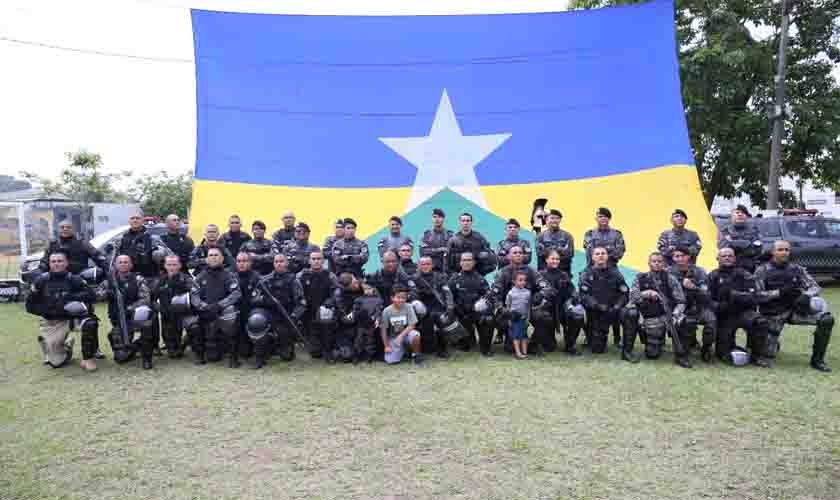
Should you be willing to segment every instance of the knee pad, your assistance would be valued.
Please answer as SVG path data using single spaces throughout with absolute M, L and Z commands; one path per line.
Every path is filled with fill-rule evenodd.
M 824 331 L 829 331 L 833 328 L 835 321 L 831 313 L 826 312 L 821 314 L 817 320 L 817 328 Z
M 112 330 L 107 336 L 112 349 L 115 363 L 123 363 L 131 361 L 134 357 L 136 353 L 133 344 L 125 344 L 121 333 L 116 330 Z
M 83 359 L 89 359 L 94 357 L 97 349 L 98 349 L 98 320 L 94 317 L 90 317 L 82 320 L 80 325 L 82 352 Z

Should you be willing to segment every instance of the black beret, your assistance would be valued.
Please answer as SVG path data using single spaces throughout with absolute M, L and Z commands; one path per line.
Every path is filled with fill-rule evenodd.
M 555 215 L 561 218 L 562 218 L 562 214 L 559 210 L 555 209 L 552 209 L 549 211 L 549 215 Z
M 673 211 L 672 216 L 679 215 L 687 219 L 687 215 L 686 212 L 681 209 L 678 208 Z
M 510 218 L 506 223 L 506 225 L 513 225 L 517 227 L 521 227 L 519 222 L 514 218 Z
M 611 219 L 612 217 L 611 211 L 608 208 L 604 207 L 599 207 L 596 213 L 599 216 L 604 216 Z
M 344 227 L 345 226 L 352 225 L 353 227 L 357 227 L 356 221 L 353 219 L 348 217 L 343 220 Z
M 445 218 L 445 214 L 443 210 L 439 208 L 434 208 L 432 212 L 433 214 L 443 218 Z

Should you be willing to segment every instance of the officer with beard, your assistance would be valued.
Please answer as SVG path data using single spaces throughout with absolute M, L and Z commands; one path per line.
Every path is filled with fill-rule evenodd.
M 491 289 L 494 305 L 498 307 L 495 320 L 497 332 L 500 337 L 505 335 L 505 350 L 513 353 L 511 340 L 506 334 L 509 327 L 509 319 L 503 312 L 502 306 L 504 305 L 508 292 L 514 287 L 514 280 L 517 274 L 526 274 L 526 284 L 525 288 L 531 291 L 531 302 L 538 308 L 548 307 L 547 300 L 549 304 L 556 293 L 549 284 L 539 273 L 524 263 L 524 255 L 521 248 L 516 246 L 511 248 L 509 255 L 511 263 L 496 273 L 494 283 Z M 534 348 L 537 354 L 541 354 L 540 348 L 542 344 L 536 344 Z
M 553 209 L 549 213 L 547 219 L 547 229 L 540 232 L 537 238 L 536 243 L 538 262 L 538 269 L 543 271 L 546 267 L 546 261 L 547 257 L 552 250 L 556 250 L 560 258 L 560 270 L 570 274 L 575 251 L 574 237 L 568 232 L 558 227 L 563 216 L 559 210 Z
M 163 337 L 169 357 L 175 359 L 182 357 L 189 339 L 195 335 L 200 326 L 191 308 L 189 295 L 194 285 L 193 277 L 188 273 L 182 271 L 181 262 L 178 255 L 166 256 L 164 263 L 165 276 L 159 280 L 155 294 L 159 299 L 159 309 L 161 313 L 161 318 Z M 187 333 L 187 339 L 182 339 L 182 333 L 185 329 Z
M 369 256 L 369 251 L 367 243 L 356 238 L 355 234 L 357 226 L 356 222 L 350 218 L 344 218 L 344 237 L 333 245 L 333 261 L 335 264 L 334 274 L 339 275 L 345 272 L 349 272 L 358 278 L 363 277 L 363 266 L 367 263 Z
M 272 272 L 274 256 L 278 253 L 276 248 L 271 240 L 265 238 L 266 226 L 264 222 L 257 220 L 252 225 L 253 238 L 242 245 L 241 251 L 247 253 L 251 259 L 253 270 L 263 276 Z
M 188 266 L 196 276 L 202 272 L 207 268 L 208 264 L 207 260 L 210 248 L 218 248 L 222 256 L 223 260 L 222 264 L 225 269 L 232 271 L 236 265 L 233 257 L 224 246 L 224 244 L 219 235 L 219 228 L 214 224 L 208 224 L 206 228 L 204 240 L 192 252 Z
M 229 217 L 229 231 L 222 235 L 222 241 L 224 246 L 232 256 L 238 255 L 243 244 L 247 243 L 252 238 L 249 234 L 241 230 L 241 220 L 239 216 L 234 214 Z
M 425 305 L 427 313 L 424 317 L 419 319 L 418 327 L 421 337 L 422 352 L 429 354 L 436 351 L 438 358 L 445 359 L 449 357 L 447 346 L 448 342 L 443 333 L 437 326 L 441 320 L 441 316 L 445 314 L 450 316 L 454 314 L 455 307 L 452 294 L 449 288 L 448 281 L 445 274 L 433 271 L 433 261 L 431 257 L 425 256 L 420 258 L 418 273 L 414 275 L 413 280 L 416 286 L 418 299 Z
M 310 230 L 309 226 L 303 222 L 299 222 L 295 228 L 294 239 L 289 241 L 285 242 L 282 252 L 286 255 L 289 263 L 289 271 L 296 274 L 309 266 L 311 253 L 320 252 L 320 248 L 316 245 L 309 243 Z
M 425 231 L 421 240 L 420 247 L 420 257 L 427 256 L 432 258 L 434 271 L 438 272 L 447 273 L 447 246 L 450 239 L 454 236 L 454 232 L 443 227 L 445 219 L 445 212 L 439 208 L 434 208 L 432 214 L 432 228 Z
M 676 247 L 671 253 L 674 263 L 669 269 L 670 274 L 682 285 L 686 298 L 685 322 L 683 328 L 687 329 L 690 344 L 686 348 L 696 345 L 696 338 L 694 332 L 697 324 L 703 324 L 701 355 L 702 360 L 707 363 L 712 361 L 714 347 L 717 335 L 717 320 L 714 313 L 709 306 L 709 300 L 708 277 L 704 269 L 691 263 L 691 249 L 684 247 Z
M 229 366 L 233 368 L 239 367 L 238 352 L 239 332 L 238 312 L 242 297 L 237 278 L 233 273 L 224 268 L 223 248 L 211 247 L 207 249 L 206 268 L 195 279 L 191 295 L 191 303 L 199 318 L 201 327 L 192 339 L 192 347 L 196 357 L 196 364 L 219 361 L 223 358 L 226 343 L 230 353 Z
M 338 278 L 334 274 L 323 267 L 324 262 L 323 255 L 320 251 L 314 251 L 309 256 L 309 266 L 298 273 L 297 278 L 301 286 L 306 304 L 306 309 L 303 315 L 303 332 L 309 340 L 310 355 L 314 358 L 324 357 L 327 362 L 331 364 L 335 362 L 334 352 L 335 344 L 335 322 L 336 295 L 339 289 Z M 352 341 L 348 346 L 352 361 Z
M 83 270 L 88 268 L 88 260 L 93 261 L 96 266 L 102 270 L 106 270 L 108 265 L 106 258 L 95 248 L 88 242 L 80 239 L 75 235 L 72 223 L 67 220 L 59 222 L 59 236 L 57 239 L 50 241 L 48 246 L 40 262 L 39 267 L 41 272 L 49 272 L 49 259 L 52 254 L 58 252 L 62 253 L 67 257 L 68 263 L 68 267 L 67 271 L 72 274 L 78 274 Z
M 282 250 L 286 242 L 294 239 L 295 222 L 296 218 L 292 211 L 288 211 L 282 216 L 283 228 L 279 229 L 272 234 L 272 241 L 277 249 Z
M 490 294 L 490 287 L 482 275 L 475 271 L 475 260 L 471 252 L 463 252 L 460 256 L 459 271 L 451 276 L 449 282 L 449 288 L 453 296 L 456 315 L 461 324 L 469 334 L 467 341 L 457 347 L 468 352 L 476 342 L 475 336 L 477 329 L 481 354 L 485 357 L 493 357 L 491 346 L 493 333 L 493 320 L 488 301 Z
M 260 285 L 254 293 L 253 305 L 269 312 L 272 332 L 276 339 L 275 351 L 283 361 L 293 361 L 295 357 L 295 341 L 297 337 L 297 325 L 301 320 L 306 309 L 306 303 L 302 287 L 300 283 L 293 274 L 288 271 L 288 260 L 284 254 L 275 255 L 273 272 L 262 278 Z M 256 368 L 263 366 L 269 345 L 264 343 L 256 343 L 255 348 Z M 281 312 L 280 307 L 287 313 L 288 317 Z
M 241 358 L 248 358 L 252 356 L 253 352 L 253 345 L 247 333 L 247 320 L 253 307 L 252 300 L 254 291 L 255 291 L 261 278 L 260 274 L 252 270 L 252 260 L 249 254 L 242 250 L 236 257 L 236 276 L 242 298 L 239 305 L 239 338 L 238 342 L 239 348 L 239 354 Z
M 161 236 L 162 241 L 173 253 L 179 257 L 181 264 L 181 270 L 187 270 L 190 256 L 195 247 L 193 240 L 187 235 L 181 234 L 180 227 L 180 219 L 178 215 L 171 214 L 166 217 L 165 222 L 167 230 L 166 234 Z
M 153 352 L 159 341 L 159 330 L 155 327 L 157 322 L 151 310 L 152 302 L 150 288 L 146 279 L 138 273 L 132 272 L 132 260 L 128 255 L 120 254 L 115 260 L 114 282 L 119 290 L 115 290 L 111 281 L 102 282 L 96 293 L 98 300 L 108 300 L 108 315 L 113 327 L 108 336 L 114 355 L 114 360 L 118 362 L 126 362 L 132 359 L 138 349 L 141 353 L 143 369 L 151 369 Z M 125 310 L 125 321 L 129 329 L 128 335 L 131 340 L 129 345 L 125 345 L 119 325 L 121 324 L 117 293 L 121 293 Z M 133 335 L 139 329 L 140 336 L 139 343 L 133 339 Z
M 572 355 L 579 355 L 576 346 L 577 340 L 585 318 L 585 314 L 569 274 L 560 268 L 561 259 L 559 251 L 553 249 L 548 251 L 546 259 L 546 268 L 540 272 L 540 276 L 556 293 L 540 307 L 535 308 L 532 312 L 531 319 L 534 326 L 534 331 L 530 345 L 535 345 L 547 352 L 555 352 L 557 345 L 555 334 L 558 326 L 562 325 L 563 329 L 564 345 L 563 352 Z
M 400 247 L 398 252 L 399 260 L 399 266 L 408 276 L 412 276 L 416 274 L 419 266 L 412 260 L 413 248 L 411 245 L 405 244 Z
M 592 253 L 594 249 L 599 246 L 606 249 L 609 257 L 608 264 L 613 267 L 617 266 L 619 262 L 623 257 L 625 252 L 625 244 L 622 232 L 609 226 L 612 216 L 611 212 L 608 208 L 600 207 L 596 213 L 596 219 L 597 227 L 586 232 L 584 238 L 584 248 L 586 252 L 587 260 L 587 265 L 592 266 Z M 612 324 L 614 343 L 618 348 L 621 344 L 621 323 L 616 317 L 616 323 Z
M 746 330 L 752 351 L 751 361 L 759 367 L 771 367 L 766 357 L 768 326 L 767 319 L 758 314 L 755 309 L 758 302 L 762 301 L 762 295 L 759 291 L 757 282 L 751 274 L 742 268 L 736 266 L 736 256 L 733 248 L 720 248 L 718 252 L 719 268 L 709 273 L 709 289 L 711 305 L 717 316 L 718 333 L 715 350 L 719 359 L 728 362 L 732 361 L 731 354 L 735 348 L 735 334 L 740 327 Z
M 335 271 L 335 265 L 332 260 L 333 248 L 336 241 L 344 238 L 344 219 L 339 219 L 335 222 L 334 231 L 335 231 L 333 235 L 327 236 L 322 247 L 324 257 L 331 271 Z
M 449 259 L 448 268 L 451 272 L 456 272 L 460 271 L 461 254 L 469 252 L 474 256 L 475 269 L 483 276 L 492 272 L 496 269 L 496 256 L 492 251 L 488 242 L 484 236 L 472 229 L 473 222 L 473 218 L 471 214 L 465 212 L 460 216 L 459 221 L 461 228 L 449 241 L 447 245 L 447 254 Z
M 399 248 L 406 244 L 407 244 L 413 248 L 413 242 L 411 238 L 401 233 L 402 221 L 399 216 L 392 216 L 389 220 L 390 234 L 384 237 L 378 242 L 377 247 L 380 258 L 381 259 L 387 251 L 398 252 Z
M 514 247 L 519 247 L 523 253 L 523 264 L 529 265 L 531 261 L 531 250 L 529 241 L 519 238 L 520 223 L 517 220 L 512 218 L 507 221 L 505 228 L 506 234 L 506 238 L 498 242 L 496 252 L 498 260 L 498 265 L 500 269 L 510 264 L 509 252 Z
M 632 351 L 635 338 L 635 327 L 634 323 L 638 321 L 638 311 L 632 308 L 625 308 L 628 302 L 628 294 L 629 290 L 622 274 L 613 266 L 609 266 L 609 255 L 607 249 L 599 246 L 592 249 L 592 265 L 581 273 L 579 281 L 580 299 L 585 307 L 590 330 L 590 346 L 593 353 L 598 354 L 606 352 L 608 335 L 610 326 L 617 322 L 623 322 L 628 333 L 628 341 L 622 348 L 622 359 L 635 363 L 639 361 L 638 356 L 634 355 Z
M 675 209 L 672 215 L 671 220 L 673 225 L 672 229 L 666 230 L 661 233 L 658 240 L 657 245 L 658 250 L 666 260 L 666 265 L 671 266 L 674 264 L 672 253 L 678 248 L 682 248 L 686 249 L 689 255 L 691 264 L 695 264 L 698 256 L 702 248 L 702 244 L 700 239 L 698 233 L 685 228 L 687 220 L 687 215 L 682 209 Z
M 90 313 L 86 304 L 94 303 L 96 296 L 81 278 L 68 272 L 68 256 L 60 250 L 54 249 L 49 258 L 48 270 L 35 278 L 31 286 L 31 290 L 26 300 L 26 312 L 40 316 L 38 340 L 46 363 L 55 368 L 65 365 L 72 357 L 72 338 L 68 335 L 77 325 L 81 333 L 82 355 L 81 367 L 87 371 L 96 371 L 95 355 L 98 349 L 98 319 Z
M 825 363 L 825 357 L 834 324 L 833 316 L 828 311 L 824 300 L 819 297 L 821 290 L 817 283 L 802 266 L 789 262 L 790 254 L 790 243 L 783 240 L 774 241 L 771 261 L 760 266 L 756 272 L 755 276 L 759 290 L 768 292 L 768 300 L 760 305 L 760 314 L 768 320 L 768 354 L 771 358 L 776 357 L 780 349 L 780 339 L 785 324 L 804 325 L 816 325 L 810 367 L 822 372 L 832 371 Z
M 645 354 L 648 359 L 658 359 L 661 355 L 663 346 L 666 340 L 669 322 L 679 338 L 672 338 L 675 364 L 684 368 L 691 368 L 688 348 L 693 332 L 690 338 L 684 326 L 686 299 L 680 282 L 665 269 L 664 258 L 658 251 L 648 256 L 649 272 L 637 273 L 630 290 L 630 303 L 638 310 L 642 320 L 641 328 L 645 339 Z M 635 330 L 626 329 L 624 352 L 632 351 L 635 335 Z
M 757 227 L 749 222 L 750 213 L 744 205 L 739 205 L 731 212 L 730 223 L 722 228 L 719 233 L 718 248 L 731 248 L 735 252 L 736 260 L 735 265 L 746 270 L 752 274 L 755 270 L 762 252 L 761 236 Z

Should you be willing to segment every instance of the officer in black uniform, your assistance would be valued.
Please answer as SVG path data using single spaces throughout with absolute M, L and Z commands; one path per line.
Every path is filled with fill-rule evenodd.
M 419 266 L 412 260 L 413 248 L 410 244 L 404 244 L 398 249 L 399 266 L 407 275 L 412 276 L 416 274 Z
M 236 274 L 239 287 L 242 298 L 239 305 L 239 356 L 246 359 L 252 356 L 253 352 L 253 345 L 247 333 L 247 320 L 253 307 L 252 301 L 254 293 L 262 276 L 258 273 L 252 270 L 252 261 L 251 256 L 243 250 L 236 257 Z
M 509 252 L 511 248 L 518 247 L 523 251 L 523 264 L 530 265 L 532 253 L 530 243 L 519 236 L 520 225 L 518 221 L 512 218 L 507 221 L 505 228 L 506 234 L 506 238 L 498 242 L 496 252 L 498 260 L 498 267 L 500 269 L 510 264 Z
M 278 250 L 282 250 L 286 242 L 294 239 L 295 222 L 296 218 L 292 211 L 288 211 L 282 216 L 283 228 L 279 229 L 273 233 L 272 240 Z
M 444 228 L 445 212 L 439 208 L 434 208 L 432 214 L 432 228 L 425 231 L 421 240 L 420 247 L 420 257 L 427 256 L 432 257 L 433 263 L 433 268 L 435 272 L 447 273 L 447 246 L 449 241 L 454 235 L 453 231 Z
M 791 246 L 789 242 L 782 240 L 774 241 L 771 261 L 760 266 L 755 275 L 759 289 L 768 293 L 768 300 L 760 305 L 760 313 L 768 320 L 768 357 L 776 357 L 780 349 L 780 339 L 785 324 L 804 325 L 816 325 L 810 367 L 822 372 L 832 371 L 824 362 L 834 324 L 834 318 L 827 309 L 825 300 L 819 297 L 821 290 L 819 286 L 803 267 L 789 262 Z
M 333 261 L 335 264 L 334 274 L 339 275 L 345 272 L 349 272 L 358 278 L 363 277 L 363 266 L 367 263 L 369 256 L 369 251 L 367 243 L 356 238 L 355 234 L 357 226 L 356 222 L 350 218 L 344 218 L 344 239 L 335 242 L 333 246 Z
M 253 270 L 263 276 L 272 272 L 274 257 L 278 252 L 272 241 L 265 238 L 266 226 L 264 222 L 257 220 L 252 225 L 253 238 L 247 242 L 243 244 L 240 250 L 246 253 L 250 256 Z
M 466 342 L 458 347 L 463 350 L 470 350 L 476 343 L 476 329 L 478 334 L 480 350 L 483 356 L 492 358 L 493 354 L 491 347 L 493 332 L 493 317 L 489 302 L 490 288 L 487 282 L 482 275 L 475 271 L 475 260 L 471 252 L 461 252 L 460 261 L 457 268 L 461 270 L 450 276 L 449 285 L 455 306 L 455 312 L 462 326 L 470 333 Z
M 350 280 L 349 286 L 342 283 L 342 303 L 350 303 L 352 308 L 349 317 L 344 316 L 344 321 L 348 324 L 355 324 L 355 334 L 354 347 L 355 357 L 354 362 L 374 361 L 382 343 L 379 329 L 382 313 L 385 307 L 384 302 L 374 287 L 369 284 L 360 281 L 348 273 L 346 273 Z M 343 337 L 339 334 L 339 341 Z
M 739 205 L 731 211 L 730 223 L 722 228 L 719 233 L 718 248 L 732 248 L 736 256 L 736 266 L 744 269 L 753 274 L 755 270 L 762 253 L 762 245 L 760 231 L 749 221 L 750 213 L 744 205 Z
M 324 261 L 323 254 L 319 251 L 313 251 L 309 256 L 309 265 L 297 274 L 297 279 L 300 283 L 306 303 L 306 309 L 303 315 L 303 334 L 307 336 L 310 355 L 314 358 L 319 358 L 323 356 L 328 363 L 334 363 L 335 334 L 336 318 L 335 320 L 336 296 L 339 288 L 338 279 L 335 274 L 324 268 Z M 350 354 L 349 359 L 352 360 L 352 340 L 348 346 Z
M 68 267 L 67 272 L 74 274 L 78 274 L 83 270 L 89 267 L 88 260 L 93 261 L 94 265 L 103 270 L 107 269 L 108 263 L 106 257 L 88 242 L 80 239 L 74 233 L 73 226 L 70 221 L 66 220 L 59 223 L 59 235 L 57 239 L 50 241 L 39 264 L 39 270 L 42 272 L 49 272 L 49 259 L 52 254 L 58 252 L 64 253 L 68 260 Z
M 621 231 L 610 227 L 612 215 L 610 210 L 605 207 L 600 207 L 596 212 L 596 218 L 597 227 L 589 230 L 585 233 L 583 246 L 586 252 L 587 260 L 587 265 L 592 266 L 592 251 L 599 246 L 607 250 L 609 258 L 608 262 L 610 266 L 616 267 L 625 254 L 625 242 Z M 612 325 L 614 342 L 617 348 L 621 345 L 621 323 L 617 317 L 616 322 Z
M 241 230 L 241 220 L 239 216 L 234 214 L 229 217 L 229 231 L 222 235 L 222 241 L 224 246 L 232 256 L 237 256 L 243 244 L 247 243 L 252 238 L 248 233 Z
M 682 248 L 686 249 L 689 255 L 691 264 L 695 264 L 698 256 L 702 248 L 702 244 L 700 239 L 698 233 L 685 228 L 687 220 L 687 213 L 681 209 L 675 209 L 672 214 L 671 220 L 673 225 L 672 229 L 666 230 L 661 233 L 657 242 L 657 247 L 660 253 L 662 253 L 666 260 L 666 264 L 671 267 L 674 263 L 672 253 L 678 248 Z
M 555 332 L 562 324 L 564 340 L 563 352 L 572 355 L 579 354 L 576 347 L 577 339 L 584 322 L 585 314 L 569 274 L 560 268 L 561 258 L 559 250 L 553 249 L 548 251 L 546 259 L 546 268 L 540 272 L 541 278 L 546 281 L 556 293 L 540 307 L 536 307 L 532 310 L 531 321 L 534 326 L 534 332 L 530 345 L 537 345 L 547 352 L 555 352 L 557 345 Z
M 416 286 L 418 299 L 425 305 L 427 312 L 426 316 L 419 320 L 418 327 L 421 337 L 422 351 L 429 354 L 435 352 L 439 358 L 448 358 L 447 340 L 443 335 L 439 326 L 441 322 L 441 316 L 445 314 L 452 316 L 455 310 L 452 294 L 449 288 L 447 277 L 442 273 L 433 271 L 433 259 L 429 256 L 420 257 L 418 272 L 414 275 L 413 280 Z
M 223 267 L 229 271 L 233 271 L 235 266 L 235 260 L 228 250 L 224 247 L 224 243 L 220 237 L 218 227 L 214 224 L 209 224 L 206 228 L 204 240 L 197 246 L 191 254 L 188 266 L 196 276 L 205 270 L 208 265 L 207 261 L 209 248 L 219 248 L 221 254 L 223 259 Z
M 763 298 L 755 278 L 743 268 L 736 266 L 736 257 L 734 249 L 726 247 L 718 250 L 719 268 L 709 273 L 709 288 L 711 305 L 717 316 L 718 331 L 715 352 L 719 359 L 729 363 L 732 359 L 730 355 L 736 347 L 735 338 L 737 329 L 742 328 L 748 333 L 748 344 L 751 348 L 751 362 L 762 367 L 770 367 L 770 362 L 766 357 L 767 349 L 768 321 L 756 311 L 756 306 Z
M 72 358 L 72 338 L 68 336 L 72 330 L 78 327 L 81 333 L 82 355 L 81 367 L 87 371 L 96 371 L 95 354 L 98 349 L 98 319 L 88 311 L 87 304 L 92 304 L 97 297 L 81 278 L 68 272 L 68 255 L 59 249 L 54 249 L 49 258 L 47 271 L 36 277 L 31 286 L 31 290 L 26 299 L 26 308 L 27 312 L 41 317 L 38 340 L 45 358 L 45 363 L 55 368 L 65 365 Z
M 226 344 L 230 354 L 229 365 L 233 369 L 239 366 L 238 353 L 239 328 L 238 313 L 242 297 L 236 275 L 224 267 L 223 249 L 219 247 L 211 247 L 207 249 L 206 268 L 196 276 L 191 295 L 191 303 L 199 318 L 201 327 L 196 336 L 192 338 L 192 347 L 196 357 L 196 364 L 219 361 L 223 358 Z
M 296 276 L 288 271 L 288 261 L 285 255 L 277 254 L 274 260 L 274 271 L 263 278 L 254 294 L 253 305 L 269 312 L 270 316 L 272 334 L 276 337 L 275 351 L 283 361 L 292 361 L 295 357 L 295 341 L 299 330 L 297 326 L 303 317 L 306 307 L 306 302 L 301 285 Z M 265 347 L 262 343 L 256 343 L 255 348 L 255 353 L 257 368 L 263 365 L 266 356 Z M 280 310 L 281 305 L 288 318 Z
M 400 217 L 396 216 L 392 216 L 389 220 L 390 234 L 382 238 L 377 244 L 377 249 L 381 259 L 386 251 L 398 252 L 400 247 L 407 244 L 413 248 L 413 242 L 410 237 L 401 233 L 402 221 Z
M 691 348 L 696 345 L 695 329 L 698 324 L 703 325 L 701 356 L 704 362 L 711 362 L 717 335 L 717 319 L 710 307 L 708 283 L 708 277 L 704 269 L 691 263 L 691 249 L 682 246 L 672 249 L 671 253 L 674 263 L 668 270 L 682 286 L 686 297 L 685 323 L 681 327 L 686 329 Z
M 496 256 L 485 237 L 472 229 L 473 221 L 472 215 L 465 212 L 460 216 L 459 221 L 461 228 L 459 232 L 454 234 L 447 244 L 448 268 L 452 273 L 460 271 L 461 254 L 469 252 L 474 256 L 475 270 L 483 276 L 496 270 Z
M 391 297 L 394 286 L 400 285 L 408 291 L 408 303 L 417 299 L 416 286 L 411 276 L 406 273 L 398 266 L 396 254 L 392 251 L 387 251 L 383 256 L 383 268 L 366 276 L 365 281 L 375 287 L 381 297 Z
M 334 230 L 334 234 L 327 236 L 322 247 L 322 251 L 325 259 L 328 264 L 329 270 L 334 271 L 335 269 L 335 265 L 332 260 L 333 251 L 333 247 L 336 241 L 344 238 L 344 220 L 340 218 L 335 223 Z
M 193 240 L 187 235 L 181 233 L 180 228 L 180 219 L 178 215 L 174 214 L 169 214 L 165 220 L 167 231 L 161 238 L 162 242 L 170 249 L 170 251 L 179 257 L 181 264 L 181 269 L 186 272 L 191 254 L 195 247 Z
M 189 295 L 194 285 L 193 277 L 189 273 L 182 271 L 180 258 L 177 254 L 165 257 L 164 264 L 165 276 L 158 281 L 157 289 L 153 292 L 159 299 L 163 337 L 167 352 L 169 357 L 174 359 L 183 357 L 183 353 L 190 338 L 194 336 L 200 327 L 198 320 L 191 308 Z M 185 329 L 187 333 L 187 339 L 182 339 L 182 333 Z
M 575 252 L 575 244 L 573 235 L 567 231 L 561 229 L 559 225 L 562 218 L 562 213 L 556 209 L 551 209 L 548 214 L 547 219 L 547 228 L 539 233 L 536 240 L 536 245 L 538 261 L 538 269 L 542 270 L 546 268 L 546 259 L 551 250 L 556 250 L 560 257 L 560 265 L 559 269 L 571 275 L 571 267 Z
M 312 253 L 321 251 L 319 247 L 309 242 L 310 230 L 309 226 L 303 222 L 299 222 L 295 228 L 294 239 L 286 242 L 281 250 L 287 257 L 289 264 L 289 272 L 298 273 L 310 265 L 310 257 Z

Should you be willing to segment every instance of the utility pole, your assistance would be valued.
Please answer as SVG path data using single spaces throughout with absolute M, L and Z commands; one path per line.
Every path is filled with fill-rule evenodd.
M 781 156 L 781 142 L 784 131 L 785 109 L 785 58 L 788 39 L 789 23 L 788 0 L 782 0 L 782 22 L 778 56 L 778 67 L 775 79 L 776 87 L 776 102 L 770 114 L 773 125 L 773 130 L 768 180 L 767 210 L 776 210 L 779 206 L 779 175 Z

